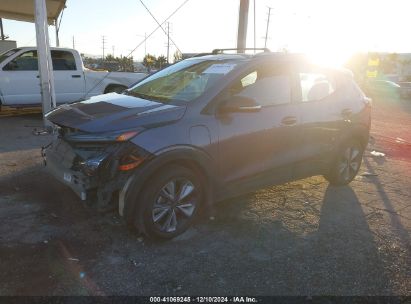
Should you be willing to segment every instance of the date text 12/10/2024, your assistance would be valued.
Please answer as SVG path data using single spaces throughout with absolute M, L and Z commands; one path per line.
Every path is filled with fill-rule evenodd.
M 256 298 L 252 297 L 235 296 L 231 297 L 190 297 L 182 296 L 180 297 L 169 296 L 165 297 L 150 297 L 150 303 L 254 303 L 258 302 Z

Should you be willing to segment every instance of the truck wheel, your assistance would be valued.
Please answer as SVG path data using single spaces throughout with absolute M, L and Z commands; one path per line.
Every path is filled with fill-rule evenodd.
M 190 227 L 193 222 L 204 199 L 204 192 L 202 180 L 190 170 L 184 167 L 176 165 L 172 165 L 166 167 L 147 181 L 146 186 L 137 198 L 133 202 L 136 208 L 130 208 L 135 210 L 135 219 L 139 219 L 143 221 L 143 225 L 146 235 L 151 238 L 170 239 L 175 237 L 181 234 Z M 138 229 L 138 222 L 135 227 Z
M 354 179 L 358 172 L 361 166 L 364 149 L 358 140 L 353 139 L 345 142 L 340 148 L 332 165 L 330 172 L 324 176 L 332 185 L 347 185 Z
M 120 93 L 125 92 L 123 91 L 127 89 L 127 87 L 119 85 L 110 85 L 112 86 L 108 86 L 105 90 L 104 92 L 105 94 L 108 93 L 112 93 L 112 92 L 120 94 Z

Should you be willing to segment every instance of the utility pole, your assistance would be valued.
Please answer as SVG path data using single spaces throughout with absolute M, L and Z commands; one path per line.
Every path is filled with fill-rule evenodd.
M 72 37 L 72 46 L 74 50 L 75 48 L 75 43 L 74 34 Z
M 112 45 L 112 53 L 113 59 L 115 57 L 114 54 L 115 47 L 116 46 Z
M 144 45 L 145 53 L 145 57 L 147 54 L 147 47 L 146 49 L 147 44 L 146 46 L 147 40 L 147 34 L 146 31 L 144 36 L 145 38 Z
M 57 20 L 54 22 L 56 22 L 55 27 L 55 31 L 56 43 L 56 47 L 59 47 L 59 30 L 57 22 Z
M 268 17 L 266 31 L 265 42 L 264 46 L 266 49 L 267 44 L 268 32 L 270 19 L 271 11 L 272 8 L 270 7 L 268 7 L 269 11 L 268 12 Z
M 169 64 L 169 57 L 170 41 L 170 24 L 171 23 L 167 22 L 167 64 Z
M 238 27 L 237 44 L 237 48 L 239 53 L 244 53 L 244 49 L 246 48 L 246 38 L 247 34 L 248 16 L 249 4 L 249 0 L 240 0 L 239 16 Z
M 3 31 L 3 27 L 2 18 L 0 18 L 0 26 L 1 36 L 1 40 L 5 40 L 7 37 L 6 38 Z
M 58 16 L 55 20 L 55 35 L 56 43 L 56 47 L 59 47 L 59 29 Z
M 60 46 L 59 39 L 59 35 L 60 27 L 64 12 L 64 9 L 63 9 L 60 15 L 60 19 L 58 15 L 54 21 L 55 21 L 55 27 L 56 43 L 56 47 L 58 47 Z
M 254 17 L 253 15 L 254 27 L 254 53 L 256 52 L 255 47 L 256 49 L 256 0 L 254 0 L 253 3 L 253 9 Z
M 105 58 L 105 48 L 106 40 L 104 34 L 102 37 L 102 58 L 103 62 Z

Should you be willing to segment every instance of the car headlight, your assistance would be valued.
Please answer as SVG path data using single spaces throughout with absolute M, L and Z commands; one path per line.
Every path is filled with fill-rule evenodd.
M 125 130 L 112 132 L 98 133 L 83 133 L 79 132 L 67 134 L 64 137 L 64 139 L 70 142 L 87 142 L 91 143 L 98 142 L 124 142 L 129 140 L 136 136 L 137 134 L 141 133 L 142 129 L 135 129 L 133 130 Z

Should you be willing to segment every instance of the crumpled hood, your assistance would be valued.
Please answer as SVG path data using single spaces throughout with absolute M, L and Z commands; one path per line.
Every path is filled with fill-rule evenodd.
M 78 129 L 85 132 L 101 132 L 121 130 L 137 127 L 151 127 L 169 123 L 179 120 L 184 114 L 186 107 L 182 106 L 170 105 L 126 95 L 112 93 L 93 97 L 88 100 L 71 104 L 65 104 L 46 114 L 47 119 L 56 125 Z

